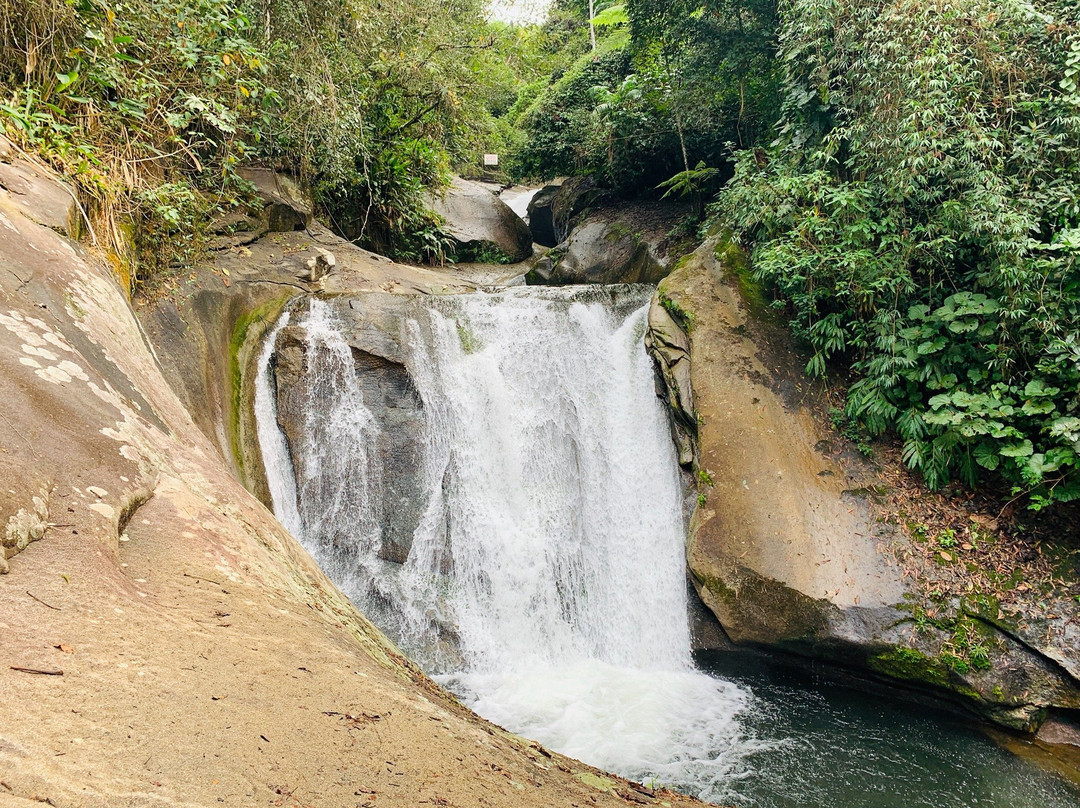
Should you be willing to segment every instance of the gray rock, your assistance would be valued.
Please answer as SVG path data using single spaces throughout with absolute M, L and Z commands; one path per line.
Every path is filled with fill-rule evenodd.
M 557 195 L 560 190 L 562 181 L 544 187 L 533 197 L 528 206 L 528 221 L 534 243 L 549 247 L 554 247 L 565 239 L 566 233 L 556 226 L 553 213 L 553 206 Z
M 421 437 L 424 433 L 424 407 L 409 373 L 403 362 L 404 318 L 412 303 L 408 296 L 375 293 L 350 300 L 333 301 L 338 316 L 344 323 L 353 358 L 353 366 L 365 406 L 372 412 L 380 428 L 374 452 L 383 480 L 378 511 L 382 514 L 379 556 L 386 561 L 405 563 L 426 501 L 421 471 L 422 452 Z M 302 444 L 306 413 L 321 404 L 315 399 L 305 372 L 307 345 L 303 327 L 290 325 L 278 333 L 274 371 L 278 398 L 278 422 L 286 437 L 298 479 L 305 479 L 308 459 L 292 449 Z
M 255 186 L 257 195 L 264 204 L 261 215 L 270 232 L 288 232 L 305 229 L 312 220 L 314 207 L 310 194 L 295 180 L 287 175 L 262 168 L 245 168 L 238 171 L 240 177 Z
M 529 223 L 535 242 L 547 247 L 554 247 L 566 240 L 574 225 L 575 218 L 585 213 L 587 209 L 605 200 L 608 196 L 608 192 L 598 187 L 593 177 L 574 177 L 556 181 L 540 190 L 528 206 Z
M 532 277 L 532 282 L 546 284 L 550 283 L 552 275 L 554 271 L 554 265 L 550 256 L 545 255 L 534 261 L 528 275 Z
M 82 216 L 73 193 L 67 185 L 52 177 L 36 165 L 19 158 L 16 151 L 9 141 L 0 136 L 0 193 L 11 199 L 30 220 L 76 240 L 81 232 Z
M 594 283 L 606 284 L 621 283 L 656 283 L 666 275 L 665 267 L 653 254 L 648 244 L 637 234 L 621 223 L 596 221 L 584 224 L 574 229 L 568 241 L 555 248 L 548 256 L 554 264 L 548 278 L 534 270 L 528 278 L 529 283 L 559 285 Z
M 318 253 L 306 261 L 307 272 L 304 279 L 312 283 L 317 283 L 336 267 L 337 264 L 335 254 L 317 247 Z
M 677 446 L 679 464 L 685 467 L 693 464 L 696 457 L 697 422 L 690 375 L 690 343 L 686 334 L 663 305 L 658 294 L 654 294 L 648 314 L 648 327 L 645 338 L 646 347 L 655 362 L 660 375 L 657 392 L 670 409 L 673 438 Z
M 454 238 L 460 250 L 476 253 L 494 245 L 512 263 L 525 260 L 532 255 L 532 237 L 528 225 L 489 189 L 477 183 L 455 178 L 450 188 L 440 195 L 432 195 L 428 201 L 430 209 L 445 220 L 445 231 Z
M 269 232 L 269 226 L 263 217 L 250 211 L 232 211 L 213 221 L 211 227 L 211 238 L 209 246 L 210 251 L 219 251 L 246 246 L 253 243 Z

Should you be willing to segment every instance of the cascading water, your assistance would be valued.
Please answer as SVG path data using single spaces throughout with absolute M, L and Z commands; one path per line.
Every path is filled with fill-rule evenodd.
M 301 537 L 303 526 L 297 507 L 297 494 L 294 472 L 285 438 L 276 425 L 276 403 L 271 378 L 271 362 L 277 337 L 283 327 L 288 325 L 291 318 L 290 312 L 285 311 L 267 335 L 259 357 L 254 406 L 258 418 L 257 428 L 259 444 L 275 514 L 280 522 L 296 536 Z M 266 422 L 268 416 L 272 421 Z
M 369 346 L 387 350 L 385 310 L 364 305 L 365 319 L 342 324 L 349 304 L 312 301 L 309 310 L 281 318 L 263 349 L 255 397 L 260 442 L 276 513 L 343 590 L 411 656 L 482 715 L 571 756 L 646 782 L 653 780 L 709 799 L 765 808 L 800 806 L 890 808 L 1076 808 L 1076 789 L 998 749 L 975 731 L 913 708 L 820 683 L 798 690 L 764 671 L 756 659 L 749 674 L 731 654 L 712 661 L 728 675 L 753 683 L 756 694 L 691 667 L 686 617 L 679 478 L 665 415 L 654 394 L 653 371 L 641 344 L 649 290 L 639 286 L 579 289 L 525 289 L 408 301 L 389 295 L 405 325 L 391 328 L 395 349 L 382 359 L 348 343 L 357 328 L 381 333 Z
M 404 566 L 378 560 L 380 481 L 374 420 L 362 398 L 348 348 L 326 302 L 314 301 L 301 321 L 307 340 L 305 378 L 312 388 L 302 445 L 290 447 L 305 460 L 299 480 L 273 482 L 275 508 L 323 566 L 343 589 L 395 640 L 482 715 L 567 754 L 640 780 L 654 779 L 715 800 L 732 794 L 730 788 L 747 770 L 746 757 L 759 745 L 744 737 L 737 717 L 751 698 L 746 690 L 694 671 L 690 656 L 683 548 L 682 489 L 666 416 L 654 393 L 654 371 L 642 345 L 649 290 L 641 286 L 463 295 L 426 300 L 408 323 L 408 370 L 423 402 L 426 428 L 421 472 L 428 498 Z M 269 476 L 292 474 L 275 421 L 269 370 L 261 371 L 258 424 Z
M 413 372 L 429 410 L 433 436 L 426 469 L 432 484 L 446 479 L 431 507 L 445 514 L 450 530 L 431 529 L 418 535 L 405 571 L 421 605 L 440 602 L 458 633 L 465 666 L 441 679 L 483 715 L 568 754 L 633 777 L 657 779 L 708 793 L 740 770 L 742 749 L 736 717 L 747 696 L 736 688 L 692 671 L 688 633 L 680 481 L 666 417 L 655 396 L 653 367 L 642 346 L 649 289 L 545 292 L 530 291 L 451 298 L 428 310 L 430 328 L 414 327 Z M 436 573 L 447 552 L 454 566 L 442 598 Z

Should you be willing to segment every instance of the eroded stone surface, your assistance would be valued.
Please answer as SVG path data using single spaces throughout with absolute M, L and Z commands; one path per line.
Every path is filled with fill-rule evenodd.
M 947 665 L 941 654 L 953 637 L 934 624 L 917 625 L 910 604 L 918 601 L 918 582 L 904 577 L 887 548 L 888 542 L 908 540 L 877 523 L 867 495 L 881 484 L 870 467 L 843 453 L 823 427 L 821 397 L 802 376 L 785 332 L 753 313 L 741 296 L 730 253 L 718 240 L 707 243 L 660 284 L 650 316 L 650 343 L 662 369 L 663 390 L 678 420 L 686 417 L 684 403 L 690 394 L 697 427 L 700 503 L 692 517 L 687 559 L 700 595 L 734 642 L 778 648 L 863 669 L 875 674 L 953 694 L 969 708 L 1011 728 L 1032 731 L 1046 718 L 1048 707 L 1073 709 L 1080 704 L 1080 689 L 1071 668 L 1077 663 L 1076 647 L 1032 630 L 1005 632 L 981 617 L 971 622 L 988 650 L 990 664 L 986 671 Z M 672 311 L 690 331 L 680 340 Z M 687 372 L 693 393 L 686 393 Z
M 22 214 L 34 222 L 69 236 L 78 237 L 82 224 L 82 216 L 72 191 L 40 166 L 32 164 L 21 158 L 18 151 L 7 139 L 0 135 L 0 193 L 17 206 Z
M 445 220 L 445 229 L 463 248 L 480 249 L 486 244 L 493 245 L 513 262 L 523 261 L 532 254 L 532 236 L 528 226 L 509 206 L 483 185 L 456 177 L 450 188 L 443 193 L 429 199 L 430 208 Z
M 629 227 L 620 222 L 591 221 L 574 228 L 566 241 L 554 249 L 546 257 L 549 263 L 537 265 L 528 277 L 529 283 L 559 285 L 593 283 L 607 284 L 620 283 L 656 283 L 667 274 L 667 269 L 653 253 L 651 246 Z
M 413 306 L 411 296 L 374 293 L 350 300 L 342 298 L 331 302 L 352 352 L 352 374 L 365 406 L 374 418 L 377 428 L 372 451 L 382 472 L 378 503 L 371 503 L 380 517 L 379 554 L 382 559 L 401 564 L 406 560 L 426 503 L 422 465 L 425 418 L 423 404 L 404 362 L 407 343 L 406 323 Z M 286 438 L 298 479 L 313 478 L 306 465 L 314 458 L 296 448 L 305 444 L 308 414 L 321 404 L 312 386 L 313 381 L 308 371 L 310 349 L 303 325 L 289 325 L 278 333 L 273 368 L 278 407 L 278 422 Z

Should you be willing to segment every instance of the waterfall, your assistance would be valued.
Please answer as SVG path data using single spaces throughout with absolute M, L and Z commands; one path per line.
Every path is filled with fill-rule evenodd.
M 314 301 L 303 318 L 312 401 L 305 426 L 303 473 L 290 492 L 287 479 L 275 484 L 275 507 L 285 523 L 299 514 L 298 536 L 344 591 L 429 672 L 483 716 L 572 756 L 636 779 L 682 788 L 710 800 L 731 796 L 733 783 L 746 773 L 757 742 L 745 737 L 738 717 L 752 700 L 748 691 L 693 670 L 687 618 L 681 481 L 665 412 L 654 392 L 654 370 L 643 346 L 650 289 L 624 286 L 557 289 L 522 289 L 422 299 L 404 324 L 408 371 L 423 403 L 425 426 L 420 474 L 427 497 L 403 565 L 378 561 L 379 514 L 373 509 L 380 480 L 372 417 L 357 387 L 345 338 L 327 303 Z M 257 419 L 264 453 L 288 450 L 275 422 L 269 370 L 260 370 Z M 288 457 L 266 462 L 268 474 L 290 474 Z
M 303 526 L 297 507 L 297 494 L 294 472 L 284 435 L 276 426 L 277 416 L 275 395 L 272 387 L 271 372 L 271 362 L 277 337 L 283 327 L 288 326 L 291 316 L 287 310 L 268 332 L 258 362 L 254 407 L 257 417 L 258 440 L 274 511 L 279 520 L 296 538 L 302 538 Z

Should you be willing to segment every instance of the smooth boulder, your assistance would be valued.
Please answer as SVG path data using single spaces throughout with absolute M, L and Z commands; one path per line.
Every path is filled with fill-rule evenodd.
M 538 262 L 527 277 L 527 283 L 539 285 L 600 284 L 625 283 L 656 283 L 666 275 L 666 269 L 639 234 L 619 222 L 594 221 L 576 227 L 566 242 L 560 245 L 547 256 L 549 262 Z
M 787 332 L 767 318 L 739 284 L 744 260 L 736 248 L 720 239 L 707 242 L 660 283 L 651 308 L 647 343 L 660 368 L 662 397 L 668 402 L 674 423 L 696 440 L 698 504 L 691 518 L 687 548 L 688 564 L 697 591 L 735 644 L 778 649 L 830 662 L 939 693 L 998 724 L 1033 733 L 1049 715 L 1068 715 L 1080 705 L 1080 684 L 1074 674 L 1078 637 L 1064 633 L 1049 643 L 1050 628 L 1031 621 L 1007 626 L 997 610 L 971 614 L 971 606 L 957 605 L 964 630 L 975 632 L 987 656 L 985 664 L 959 664 L 953 651 L 958 635 L 944 623 L 946 607 L 925 607 L 920 579 L 901 567 L 894 553 L 912 540 L 892 524 L 875 498 L 889 483 L 824 427 L 825 398 L 804 376 Z M 1057 625 L 1065 633 L 1076 608 L 1062 604 Z M 687 429 L 690 406 L 695 429 Z
M 445 220 L 444 231 L 454 239 L 459 250 L 475 258 L 495 248 L 508 263 L 521 262 L 532 255 L 532 236 L 528 226 L 509 206 L 483 185 L 456 177 L 450 187 L 441 194 L 432 195 L 427 202 L 431 210 Z
M 528 217 L 533 239 L 536 243 L 546 247 L 554 247 L 566 240 L 575 223 L 575 218 L 587 213 L 588 209 L 608 198 L 609 193 L 598 187 L 594 177 L 573 177 L 563 180 L 557 180 L 541 189 L 533 198 L 528 207 Z

